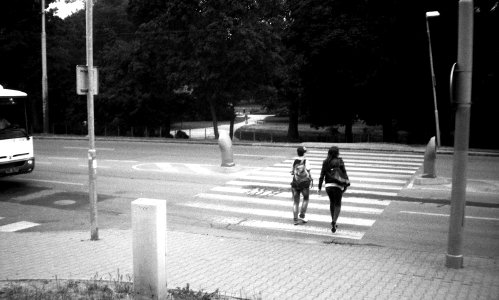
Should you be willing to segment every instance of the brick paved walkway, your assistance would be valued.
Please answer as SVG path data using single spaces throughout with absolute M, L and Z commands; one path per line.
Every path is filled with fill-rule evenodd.
M 210 292 L 219 289 L 223 294 L 254 299 L 366 299 L 499 299 L 499 258 L 465 257 L 465 268 L 457 270 L 445 268 L 445 254 L 362 245 L 313 244 L 282 241 L 249 240 L 169 231 L 167 241 L 167 278 L 169 288 L 184 287 L 188 283 L 192 289 Z M 116 279 L 119 274 L 132 276 L 131 230 L 101 230 L 99 241 L 89 241 L 89 232 L 13 233 L 0 233 L 1 279 L 50 279 L 56 277 L 62 279 Z

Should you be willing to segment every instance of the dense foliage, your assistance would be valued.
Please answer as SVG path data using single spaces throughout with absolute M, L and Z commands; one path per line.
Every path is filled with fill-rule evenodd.
M 384 141 L 396 141 L 401 131 L 407 132 L 411 143 L 425 143 L 435 134 L 434 111 L 425 12 L 438 10 L 441 16 L 430 21 L 442 142 L 450 146 L 453 141 L 453 108 L 449 100 L 448 83 L 450 68 L 456 60 L 457 22 L 457 2 L 442 1 L 360 0 L 96 0 L 94 6 L 94 63 L 99 69 L 99 93 L 95 102 L 96 124 L 112 126 L 143 126 L 169 128 L 172 122 L 183 120 L 212 120 L 216 129 L 218 120 L 234 120 L 234 105 L 248 101 L 260 103 L 275 111 L 284 112 L 289 118 L 288 139 L 299 140 L 298 123 L 305 120 L 316 126 L 345 125 L 347 137 L 351 138 L 352 124 L 360 118 L 369 124 L 383 125 Z M 34 99 L 33 111 L 38 131 L 42 123 L 41 116 L 40 0 L 4 2 L 0 15 L 0 83 L 6 87 L 24 90 Z M 75 65 L 85 64 L 85 11 L 80 11 L 62 20 L 50 11 L 46 13 L 47 48 L 50 122 L 54 128 L 63 124 L 79 124 L 86 119 L 86 98 L 75 93 Z M 498 0 L 475 1 L 475 49 L 471 141 L 471 147 L 499 147 L 499 142 L 491 138 L 480 138 L 492 121 L 493 101 L 499 98 L 496 86 L 499 82 Z M 54 0 L 46 0 L 46 7 Z

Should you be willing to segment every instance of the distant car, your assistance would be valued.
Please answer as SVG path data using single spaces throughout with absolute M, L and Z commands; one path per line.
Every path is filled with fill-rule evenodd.
M 189 138 L 189 134 L 188 136 L 184 131 L 178 130 L 175 134 L 175 138 L 187 139 Z

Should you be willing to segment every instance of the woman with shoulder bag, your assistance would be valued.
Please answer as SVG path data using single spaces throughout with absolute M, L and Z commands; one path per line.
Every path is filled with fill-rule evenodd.
M 330 211 L 332 220 L 331 225 L 332 226 L 331 230 L 334 234 L 336 232 L 337 224 L 336 225 L 341 209 L 341 205 L 342 195 L 350 184 L 343 160 L 339 155 L 339 148 L 333 145 L 328 152 L 328 157 L 323 162 L 318 185 L 318 193 L 320 196 L 323 181 L 325 180 L 325 189 L 330 201 Z

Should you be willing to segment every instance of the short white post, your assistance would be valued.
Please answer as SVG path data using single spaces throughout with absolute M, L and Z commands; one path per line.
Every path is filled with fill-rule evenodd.
M 235 166 L 235 164 L 233 160 L 233 157 L 232 142 L 229 135 L 226 131 L 221 131 L 219 135 L 218 143 L 221 151 L 222 158 L 222 162 L 221 166 L 226 167 L 231 167 Z
M 131 203 L 132 221 L 132 239 L 133 261 L 134 289 L 137 299 L 166 299 L 167 295 L 166 272 L 166 201 L 154 199 L 140 198 L 135 200 Z

